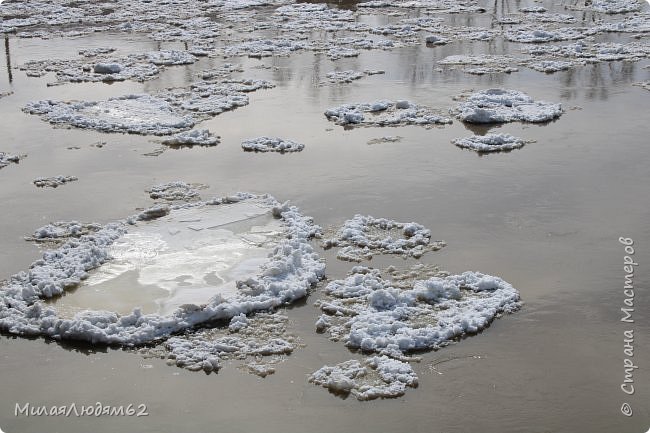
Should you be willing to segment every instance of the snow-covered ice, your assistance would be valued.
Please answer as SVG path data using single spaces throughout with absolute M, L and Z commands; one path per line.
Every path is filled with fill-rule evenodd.
M 484 135 L 476 135 L 464 138 L 458 138 L 451 141 L 458 147 L 469 149 L 481 153 L 507 151 L 523 147 L 526 141 L 520 138 L 507 134 L 488 134 Z
M 61 242 L 73 238 L 78 238 L 82 236 L 91 234 L 101 230 L 102 226 L 97 223 L 83 223 L 76 221 L 57 221 L 46 225 L 37 229 L 31 236 L 26 237 L 27 240 L 42 242 Z
M 163 140 L 163 144 L 175 147 L 196 146 L 194 145 L 203 146 L 213 146 L 219 144 L 219 137 L 214 135 L 208 129 L 196 129 L 175 134 L 169 138 Z
M 327 320 L 320 319 L 321 330 L 329 333 L 332 340 L 344 342 L 348 347 L 366 352 L 376 352 L 398 358 L 408 352 L 427 349 L 437 349 L 464 335 L 475 334 L 489 326 L 490 322 L 503 313 L 515 312 L 519 307 L 519 292 L 501 278 L 470 271 L 455 275 L 442 275 L 420 280 L 413 280 L 410 288 L 397 288 L 390 280 L 384 279 L 378 270 L 357 265 L 345 279 L 332 281 L 324 289 L 326 296 L 316 303 L 327 316 Z
M 274 137 L 268 137 L 264 136 L 245 140 L 244 140 L 241 145 L 244 151 L 265 152 L 277 152 L 281 153 L 290 152 L 298 152 L 304 149 L 304 144 L 290 140 Z
M 541 101 L 535 101 L 528 95 L 520 91 L 495 88 L 479 91 L 471 94 L 465 101 L 460 103 L 453 111 L 459 119 L 465 122 L 483 124 L 512 122 L 517 121 L 537 123 L 549 121 L 561 116 L 563 112 L 561 104 L 552 103 Z

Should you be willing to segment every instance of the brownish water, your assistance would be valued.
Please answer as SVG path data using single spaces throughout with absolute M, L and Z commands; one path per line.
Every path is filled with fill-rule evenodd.
M 1 169 L 0 279 L 26 268 L 41 253 L 22 238 L 49 221 L 68 220 L 107 222 L 129 215 L 150 202 L 144 190 L 156 183 L 178 179 L 210 185 L 203 197 L 242 191 L 273 194 L 280 201 L 289 199 L 323 226 L 335 225 L 357 213 L 422 223 L 449 246 L 422 259 L 451 272 L 474 270 L 500 276 L 520 290 L 524 309 L 494 322 L 484 333 L 426 355 L 415 367 L 421 385 L 397 400 L 365 402 L 338 398 L 307 382 L 307 376 L 322 365 L 337 363 L 357 355 L 313 332 L 318 292 L 310 296 L 305 304 L 287 310 L 292 330 L 306 343 L 279 366 L 277 373 L 262 379 L 227 365 L 216 376 L 193 373 L 121 350 L 101 350 L 0 336 L 0 427 L 8 433 L 21 432 L 386 432 L 541 432 L 637 433 L 650 428 L 650 293 L 650 209 L 649 93 L 630 84 L 648 79 L 647 61 L 604 63 L 550 75 L 524 69 L 511 75 L 473 76 L 458 71 L 434 73 L 435 60 L 464 51 L 463 43 L 434 48 L 417 47 L 385 52 L 373 51 L 335 63 L 310 53 L 280 59 L 242 60 L 246 77 L 271 78 L 278 87 L 250 94 L 250 105 L 201 124 L 222 137 L 214 148 L 170 149 L 156 157 L 142 156 L 161 145 L 146 137 L 54 128 L 37 118 L 18 109 L 33 99 L 94 99 L 185 84 L 200 70 L 224 61 L 208 58 L 188 67 L 170 68 L 158 79 L 147 83 L 85 84 L 45 87 L 46 79 L 29 78 L 14 68 L 10 85 L 7 68 L 0 70 L 0 90 L 11 89 L 15 94 L 0 100 L 1 151 L 29 154 L 19 165 Z M 327 121 L 322 111 L 342 103 L 404 98 L 433 107 L 454 107 L 451 98 L 464 90 L 497 86 L 521 90 L 536 98 L 562 103 L 568 111 L 558 120 L 544 126 L 509 124 L 495 130 L 538 141 L 514 152 L 481 157 L 453 146 L 449 140 L 472 134 L 460 123 L 428 130 L 420 127 L 343 129 Z M 621 323 L 624 252 L 618 236 L 634 238 L 639 265 L 635 280 L 635 394 L 627 397 L 619 388 L 623 378 L 623 331 L 630 326 Z M 138 418 L 14 417 L 15 403 L 39 405 L 90 404 L 98 401 L 114 405 L 147 403 L 149 416 Z M 12 65 L 39 58 L 73 56 L 77 48 L 106 45 L 106 34 L 77 40 L 10 40 Z M 260 135 L 282 136 L 307 144 L 305 150 L 294 155 L 242 153 L 240 140 Z M 386 69 L 386 75 L 371 76 L 347 86 L 316 86 L 335 65 L 342 69 Z M 37 189 L 31 183 L 34 178 L 61 174 L 78 176 L 80 181 L 52 190 Z M 156 43 L 110 35 L 110 45 L 142 50 L 158 48 Z M 329 278 L 342 277 L 350 266 L 326 252 Z M 472 45 L 483 52 L 510 52 L 520 45 L 500 42 Z M 386 135 L 402 135 L 401 142 L 368 145 L 366 141 Z M 635 414 L 628 419 L 619 412 L 622 402 L 630 402 Z M 260 64 L 277 66 L 277 70 L 253 69 Z M 103 149 L 89 146 L 99 140 L 107 142 Z

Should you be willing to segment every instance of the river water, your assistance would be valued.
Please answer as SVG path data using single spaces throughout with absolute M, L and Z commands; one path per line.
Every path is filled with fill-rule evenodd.
M 156 183 L 178 180 L 208 184 L 203 197 L 243 191 L 271 194 L 280 201 L 289 200 L 323 227 L 336 226 L 357 213 L 421 223 L 449 245 L 421 259 L 454 273 L 473 269 L 504 278 L 520 291 L 523 309 L 495 321 L 486 331 L 437 351 L 425 353 L 415 367 L 420 386 L 399 399 L 364 402 L 336 397 L 305 380 L 317 368 L 356 357 L 344 346 L 314 332 L 318 291 L 284 312 L 290 318 L 290 329 L 304 344 L 264 379 L 242 372 L 234 361 L 216 374 L 194 373 L 123 350 L 0 335 L 0 427 L 7 432 L 322 432 L 326 431 L 393 432 L 644 432 L 650 425 L 650 295 L 646 289 L 650 282 L 650 167 L 648 91 L 630 84 L 648 79 L 647 62 L 605 62 L 547 75 L 525 68 L 516 73 L 475 76 L 456 70 L 435 71 L 439 59 L 456 53 L 513 53 L 520 45 L 501 40 L 485 43 L 460 42 L 434 48 L 422 46 L 362 53 L 359 57 L 335 61 L 313 52 L 261 59 L 239 58 L 247 77 L 271 79 L 278 87 L 250 93 L 250 105 L 201 123 L 222 138 L 219 146 L 167 149 L 156 157 L 144 155 L 161 147 L 157 138 L 57 128 L 19 109 L 32 99 L 97 99 L 187 84 L 198 71 L 225 63 L 223 58 L 203 58 L 193 65 L 167 68 L 158 79 L 143 83 L 75 84 L 47 87 L 48 77 L 29 78 L 15 67 L 29 60 L 76 55 L 77 48 L 110 45 L 132 52 L 178 48 L 181 44 L 118 34 L 97 34 L 78 39 L 20 39 L 9 35 L 10 67 L 0 69 L 1 89 L 15 92 L 0 101 L 1 151 L 29 155 L 18 164 L 1 169 L 0 278 L 7 278 L 36 260 L 42 251 L 22 238 L 50 221 L 69 220 L 111 222 L 150 204 L 145 190 Z M 432 107 L 454 107 L 453 97 L 466 90 L 492 87 L 518 89 L 536 98 L 561 103 L 566 111 L 557 121 L 542 125 L 512 123 L 493 129 L 534 141 L 515 151 L 481 156 L 450 144 L 451 139 L 470 135 L 472 130 L 457 121 L 444 127 L 361 128 L 345 129 L 326 120 L 324 110 L 344 103 L 403 98 Z M 15 404 L 48 405 L 93 404 L 98 401 L 111 405 L 147 404 L 148 417 L 14 417 Z M 622 323 L 624 249 L 618 237 L 633 237 L 637 262 L 634 324 Z M 305 143 L 304 151 L 293 154 L 242 153 L 241 140 L 260 135 L 281 136 Z M 634 329 L 635 395 L 623 394 L 624 334 L 626 329 Z M 384 69 L 386 74 L 369 76 L 348 85 L 317 85 L 334 66 L 342 70 Z M 58 174 L 76 175 L 79 181 L 54 189 L 35 188 L 33 178 Z M 315 246 L 328 261 L 327 277 L 342 278 L 351 266 Z M 366 144 L 370 139 L 399 134 L 400 142 Z M 467 24 L 480 25 L 485 15 L 466 14 Z M 619 409 L 625 401 L 635 410 L 632 417 L 624 417 Z

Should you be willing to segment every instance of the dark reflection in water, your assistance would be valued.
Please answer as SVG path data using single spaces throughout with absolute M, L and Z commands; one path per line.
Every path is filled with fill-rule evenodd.
M 5 46 L 6 58 L 7 72 L 9 83 L 12 83 L 13 79 L 11 65 L 10 52 L 9 43 L 9 39 L 8 35 L 5 35 Z

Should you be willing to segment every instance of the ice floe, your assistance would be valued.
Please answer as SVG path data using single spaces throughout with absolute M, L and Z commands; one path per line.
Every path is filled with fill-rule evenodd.
M 39 177 L 34 180 L 33 184 L 38 187 L 56 188 L 71 182 L 79 180 L 76 176 L 70 176 L 59 175 L 51 177 Z
M 431 241 L 431 232 L 423 226 L 414 222 L 404 223 L 384 218 L 378 218 L 356 214 L 352 219 L 346 220 L 334 237 L 323 241 L 323 246 L 327 248 L 338 247 L 337 258 L 342 260 L 357 261 L 367 260 L 378 254 L 394 254 L 409 257 L 420 258 L 426 251 L 435 251 L 445 246 L 444 241 Z
M 404 395 L 407 387 L 418 387 L 418 378 L 411 366 L 407 363 L 384 356 L 375 356 L 362 361 L 354 360 L 347 361 L 331 366 L 324 366 L 312 374 L 309 378 L 309 382 L 325 387 L 333 393 L 345 396 L 351 394 L 360 401 L 382 398 L 394 398 Z
M 512 285 L 497 277 L 470 271 L 455 275 L 441 275 L 421 280 L 415 279 L 409 288 L 396 288 L 390 280 L 384 279 L 379 270 L 358 266 L 353 268 L 349 276 L 344 279 L 331 281 L 324 289 L 326 296 L 316 303 L 325 314 L 325 318 L 319 318 L 321 331 L 329 333 L 332 340 L 344 342 L 348 347 L 366 352 L 375 352 L 398 358 L 411 351 L 439 348 L 460 337 L 477 333 L 489 326 L 490 322 L 503 313 L 515 312 L 519 307 L 519 293 Z
M 351 70 L 346 70 L 344 71 L 333 71 L 326 74 L 327 80 L 331 83 L 351 83 L 352 81 L 360 79 L 364 77 L 364 73 Z
M 535 101 L 526 94 L 515 90 L 499 89 L 488 89 L 473 93 L 463 102 L 456 107 L 453 111 L 459 119 L 465 122 L 482 124 L 511 122 L 518 121 L 536 123 L 550 121 L 562 115 L 563 111 L 561 105 L 542 101 Z
M 13 334 L 26 335 L 39 335 L 63 339 L 83 340 L 93 343 L 132 345 L 158 340 L 208 321 L 229 320 L 238 315 L 270 310 L 305 297 L 311 287 L 324 276 L 325 265 L 314 251 L 308 239 L 320 233 L 320 228 L 293 206 L 279 203 L 269 196 L 255 196 L 243 193 L 202 203 L 172 207 L 169 215 L 150 222 L 138 222 L 129 227 L 127 220 L 133 223 L 134 218 L 106 225 L 99 231 L 67 242 L 58 249 L 44 253 L 43 258 L 33 263 L 29 270 L 12 276 L 0 288 L 0 329 Z M 60 317 L 55 307 L 45 305 L 39 299 L 60 295 L 85 280 L 113 278 L 126 270 L 123 266 L 109 267 L 112 271 L 102 273 L 101 266 L 115 260 L 127 265 L 135 250 L 139 258 L 143 250 L 159 250 L 146 239 L 163 235 L 163 241 L 183 244 L 184 240 L 200 240 L 210 233 L 218 237 L 219 232 L 206 230 L 257 216 L 271 214 L 281 219 L 282 235 L 269 254 L 258 267 L 244 271 L 240 282 L 235 283 L 226 296 L 218 292 L 206 302 L 181 304 L 167 314 L 144 313 L 138 308 L 127 314 L 101 310 L 80 311 L 70 318 Z M 180 238 L 177 230 L 186 230 Z M 200 293 L 209 295 L 209 287 Z M 182 283 L 171 279 L 181 289 Z M 137 235 L 129 238 L 128 233 Z
M 367 141 L 367 144 L 371 145 L 375 144 L 386 143 L 397 142 L 401 141 L 403 137 L 399 136 L 383 136 L 383 137 L 371 139 L 372 140 Z
M 481 153 L 508 151 L 523 147 L 526 141 L 520 138 L 507 134 L 488 134 L 484 135 L 476 135 L 464 138 L 458 138 L 451 141 L 458 147 L 469 149 Z
M 441 65 L 458 65 L 466 67 L 462 71 L 472 74 L 479 75 L 494 73 L 510 73 L 519 71 L 516 65 L 519 61 L 509 56 L 491 55 L 470 56 L 464 55 L 452 55 L 446 57 L 438 62 Z
M 268 137 L 265 136 L 244 140 L 241 145 L 244 151 L 265 152 L 277 152 L 281 153 L 290 152 L 298 152 L 304 149 L 304 144 L 290 140 L 274 137 Z
M 617 14 L 622 13 L 635 12 L 641 10 L 641 1 L 637 0 L 593 0 L 591 3 L 591 8 L 596 11 L 605 13 L 610 14 Z
M 348 126 L 360 125 L 367 126 L 392 126 L 415 125 L 427 125 L 448 124 L 452 122 L 449 118 L 437 114 L 431 109 L 427 107 L 418 105 L 411 102 L 402 100 L 398 101 L 381 100 L 370 103 L 346 104 L 337 107 L 328 109 L 325 114 L 329 121 L 334 121 L 337 125 Z

